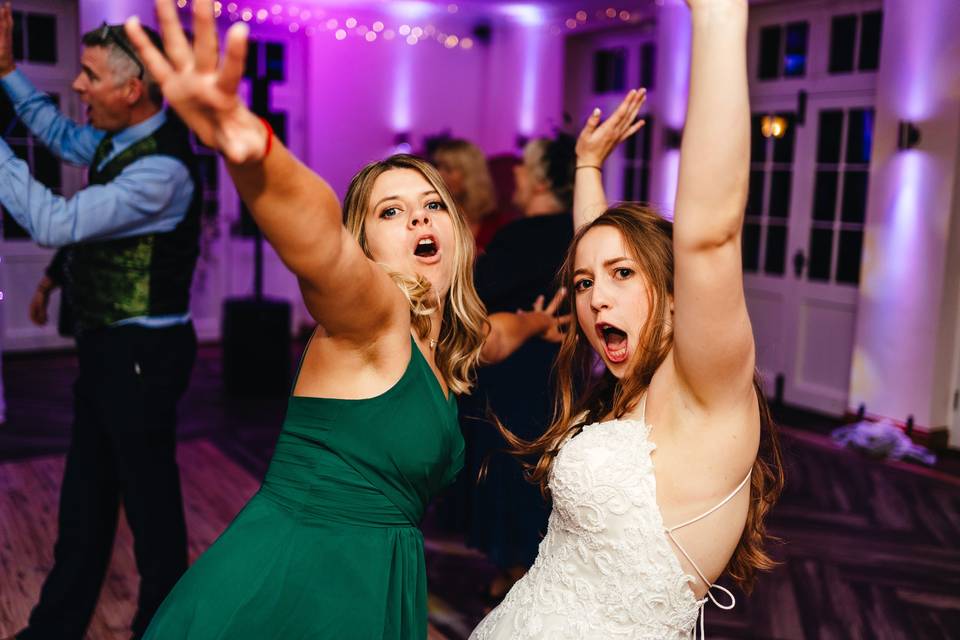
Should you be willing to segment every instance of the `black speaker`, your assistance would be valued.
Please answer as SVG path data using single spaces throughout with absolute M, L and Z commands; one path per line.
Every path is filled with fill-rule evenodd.
M 231 298 L 224 302 L 222 329 L 222 353 L 223 375 L 225 390 L 230 394 L 286 394 L 290 392 L 291 354 L 291 307 L 287 301 L 260 298 Z

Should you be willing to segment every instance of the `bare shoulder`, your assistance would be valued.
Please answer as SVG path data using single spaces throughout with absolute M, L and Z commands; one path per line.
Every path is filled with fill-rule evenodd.
M 388 390 L 403 375 L 411 356 L 411 341 L 409 328 L 384 333 L 364 345 L 359 346 L 351 340 L 329 336 L 321 329 L 317 330 L 306 349 L 293 395 L 326 398 L 358 399 L 374 397 Z

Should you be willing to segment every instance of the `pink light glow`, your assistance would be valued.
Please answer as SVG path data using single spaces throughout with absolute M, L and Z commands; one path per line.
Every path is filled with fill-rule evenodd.
M 903 4 L 902 7 L 892 6 L 890 13 L 900 8 L 907 10 L 897 12 L 896 16 L 885 16 L 884 22 L 896 19 L 908 26 L 898 27 L 897 32 L 905 34 L 924 34 L 924 37 L 911 37 L 899 47 L 899 56 L 884 56 L 883 65 L 890 65 L 894 70 L 890 76 L 896 78 L 896 92 L 892 97 L 904 119 L 921 122 L 933 113 L 932 95 L 938 93 L 937 85 L 951 80 L 955 71 L 944 67 L 943 61 L 950 58 L 941 55 L 936 43 L 947 41 L 951 38 L 942 34 L 944 29 L 950 28 L 951 21 L 940 19 L 950 11 L 949 6 L 956 0 L 928 0 L 922 10 L 919 6 Z M 885 28 L 884 38 L 891 32 Z

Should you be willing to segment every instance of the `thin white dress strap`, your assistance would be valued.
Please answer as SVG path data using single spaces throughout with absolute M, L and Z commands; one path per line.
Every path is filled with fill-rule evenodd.
M 733 609 L 736 604 L 736 598 L 728 589 L 715 583 L 710 582 L 690 555 L 673 535 L 675 530 L 685 527 L 710 515 L 725 505 L 738 494 L 749 481 L 752 473 L 752 469 L 741 483 L 725 498 L 719 503 L 704 513 L 680 524 L 665 528 L 665 533 L 689 562 L 703 582 L 708 586 L 706 596 L 699 601 L 700 637 L 705 640 L 705 605 L 708 600 L 718 607 L 725 610 Z M 717 600 L 713 593 L 715 589 L 721 591 L 727 595 L 729 599 L 728 603 L 724 604 Z

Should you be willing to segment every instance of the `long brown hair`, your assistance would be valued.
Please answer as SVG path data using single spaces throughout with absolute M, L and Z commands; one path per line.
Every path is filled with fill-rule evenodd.
M 436 354 L 436 364 L 452 392 L 459 394 L 468 393 L 474 384 L 476 368 L 486 332 L 486 311 L 476 292 L 473 281 L 474 243 L 471 233 L 441 177 L 432 165 L 414 156 L 399 154 L 367 165 L 352 179 L 343 203 L 343 222 L 369 258 L 373 260 L 365 234 L 365 225 L 374 183 L 380 175 L 394 169 L 410 169 L 420 172 L 437 192 L 453 222 L 455 241 L 451 284 L 446 296 Z M 411 310 L 411 324 L 422 340 L 429 335 L 430 323 L 429 316 L 436 311 L 437 299 L 428 280 L 422 276 L 397 273 L 384 265 L 385 269 L 397 284 L 408 300 Z
M 580 228 L 572 241 L 560 272 L 561 283 L 573 292 L 574 259 L 579 242 L 590 229 L 606 225 L 619 230 L 626 245 L 638 263 L 646 283 L 650 313 L 641 333 L 631 372 L 619 380 L 606 369 L 600 376 L 593 374 L 597 356 L 579 326 L 575 305 L 571 304 L 570 330 L 566 331 L 557 356 L 555 370 L 555 404 L 553 421 L 540 437 L 529 441 L 517 437 L 497 421 L 497 425 L 508 445 L 508 450 L 520 460 L 528 480 L 539 486 L 545 496 L 549 493 L 548 484 L 553 463 L 563 443 L 580 432 L 584 425 L 598 421 L 609 415 L 619 418 L 635 407 L 673 345 L 669 302 L 673 295 L 674 258 L 672 242 L 672 223 L 642 204 L 628 203 L 614 206 L 590 223 Z M 755 375 L 754 385 L 759 405 L 761 428 L 760 448 L 751 473 L 749 510 L 743 534 L 725 571 L 746 592 L 751 589 L 757 571 L 771 569 L 776 563 L 763 549 L 766 533 L 764 518 L 779 496 L 784 482 L 778 434 L 759 382 Z

